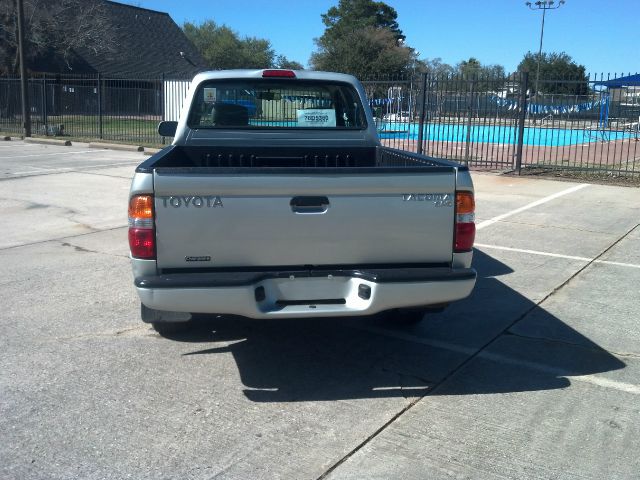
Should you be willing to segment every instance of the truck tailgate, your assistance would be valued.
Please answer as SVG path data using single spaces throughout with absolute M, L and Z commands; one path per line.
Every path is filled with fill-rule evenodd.
M 158 268 L 262 267 L 316 265 L 446 263 L 451 261 L 454 222 L 455 170 L 452 166 L 427 168 L 357 169 L 307 172 L 265 171 L 229 172 L 222 169 L 155 169 L 154 176 Z

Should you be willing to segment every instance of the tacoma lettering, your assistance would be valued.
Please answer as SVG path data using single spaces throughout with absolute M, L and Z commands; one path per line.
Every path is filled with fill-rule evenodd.
M 420 193 L 410 193 L 408 194 L 403 194 L 402 198 L 404 202 L 410 201 L 431 202 L 437 207 L 448 207 L 453 205 L 453 194 L 442 194 Z

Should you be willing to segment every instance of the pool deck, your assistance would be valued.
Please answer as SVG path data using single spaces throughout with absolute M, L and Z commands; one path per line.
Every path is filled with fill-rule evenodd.
M 541 165 L 557 166 L 571 168 L 608 169 L 635 174 L 640 174 L 640 141 L 633 138 L 627 138 L 620 140 L 605 142 L 594 142 L 556 147 L 523 145 L 522 152 L 522 166 Z M 459 160 L 464 160 L 468 158 L 472 167 L 489 168 L 498 170 L 515 168 L 516 145 L 512 144 L 482 143 L 472 143 L 427 140 L 424 144 L 424 153 L 430 156 Z M 404 139 L 380 139 L 383 145 L 408 151 L 417 152 L 418 142 L 414 140 Z

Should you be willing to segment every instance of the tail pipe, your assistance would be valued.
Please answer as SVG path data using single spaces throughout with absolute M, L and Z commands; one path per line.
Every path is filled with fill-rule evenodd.
M 474 242 L 476 229 L 475 224 L 475 202 L 473 192 L 467 191 L 456 191 L 455 229 L 454 242 L 454 252 L 458 253 L 472 251 Z

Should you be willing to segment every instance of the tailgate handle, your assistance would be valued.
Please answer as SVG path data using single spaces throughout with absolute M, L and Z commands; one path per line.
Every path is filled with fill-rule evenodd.
M 322 214 L 326 212 L 330 206 L 329 199 L 325 196 L 299 196 L 291 198 L 290 204 L 292 211 L 299 214 Z

